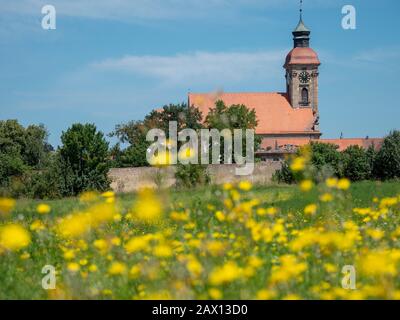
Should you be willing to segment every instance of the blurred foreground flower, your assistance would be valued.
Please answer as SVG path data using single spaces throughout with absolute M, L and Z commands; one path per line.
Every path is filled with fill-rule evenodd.
M 15 206 L 16 202 L 14 199 L 8 198 L 0 198 L 0 215 L 3 214 L 8 214 L 12 211 Z
M 51 209 L 51 207 L 47 204 L 39 204 L 36 209 L 38 213 L 44 215 L 50 213 Z
M 29 233 L 26 229 L 21 226 L 17 224 L 13 224 L 0 227 L 0 249 L 2 248 L 7 250 L 16 251 L 28 246 L 31 241 L 31 237 Z
M 159 220 L 162 216 L 163 210 L 161 202 L 151 189 L 145 189 L 138 193 L 138 198 L 133 208 L 133 213 L 136 218 L 144 222 L 154 223 Z

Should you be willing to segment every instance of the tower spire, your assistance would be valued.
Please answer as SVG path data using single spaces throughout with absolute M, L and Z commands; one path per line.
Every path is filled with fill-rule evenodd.
M 298 24 L 296 28 L 293 32 L 294 40 L 294 47 L 309 47 L 310 34 L 310 30 L 306 27 L 303 21 L 303 0 L 300 0 L 300 19 Z
M 302 16 L 303 8 L 302 9 L 303 5 L 303 0 L 300 0 L 300 20 L 302 20 Z

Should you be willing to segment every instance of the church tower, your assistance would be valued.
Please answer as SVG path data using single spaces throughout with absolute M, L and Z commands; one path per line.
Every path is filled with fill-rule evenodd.
M 313 130 L 318 131 L 319 122 L 318 101 L 318 82 L 320 61 L 316 52 L 310 48 L 310 37 L 311 31 L 304 25 L 302 14 L 302 7 L 300 10 L 300 20 L 297 26 L 293 32 L 294 47 L 287 56 L 284 67 L 286 71 L 287 95 L 290 103 L 293 108 L 311 108 L 315 118 Z

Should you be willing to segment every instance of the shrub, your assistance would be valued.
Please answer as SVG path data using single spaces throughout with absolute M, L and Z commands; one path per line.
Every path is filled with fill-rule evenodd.
M 362 148 L 358 146 L 351 146 L 342 152 L 343 174 L 344 176 L 352 181 L 357 181 L 366 180 L 371 178 L 371 167 L 366 151 Z
M 281 183 L 292 184 L 296 182 L 295 176 L 294 175 L 289 166 L 289 165 L 288 161 L 284 161 L 282 164 L 282 168 L 281 169 L 276 171 L 273 176 L 272 179 L 273 181 Z
M 377 178 L 384 180 L 400 178 L 400 131 L 393 131 L 385 138 L 382 147 L 376 156 L 374 163 L 374 173 Z
M 179 187 L 190 188 L 210 183 L 210 178 L 207 172 L 207 166 L 203 165 L 195 164 L 188 164 L 186 165 L 182 164 L 178 164 L 177 166 L 175 175 L 176 179 L 176 186 Z
M 343 170 L 341 160 L 341 155 L 338 150 L 338 146 L 330 144 L 314 142 L 310 144 L 311 148 L 311 164 L 314 165 L 316 178 L 320 176 L 322 172 L 325 175 L 334 175 L 338 177 L 343 177 Z
M 60 173 L 60 181 L 62 194 L 65 196 L 77 195 L 88 190 L 94 190 L 103 191 L 109 188 L 110 182 L 107 177 L 110 163 L 108 159 L 108 145 L 102 132 L 97 131 L 96 126 L 92 124 L 75 124 L 61 135 L 62 146 L 58 152 L 58 169 Z

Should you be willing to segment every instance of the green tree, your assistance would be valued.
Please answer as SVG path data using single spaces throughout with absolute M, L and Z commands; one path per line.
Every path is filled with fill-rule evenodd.
M 342 153 L 343 173 L 344 176 L 353 181 L 357 181 L 366 180 L 371 178 L 371 165 L 368 158 L 366 150 L 359 146 L 350 146 Z
M 26 187 L 25 176 L 35 170 L 40 170 L 46 167 L 46 164 L 50 156 L 52 148 L 47 142 L 48 134 L 46 128 L 42 125 L 31 125 L 26 128 L 19 124 L 17 120 L 0 121 L 0 183 L 1 193 L 16 196 L 22 195 L 23 191 Z
M 383 144 L 381 148 L 377 154 L 374 163 L 374 172 L 376 176 L 380 179 L 385 180 L 391 179 L 400 178 L 400 131 L 397 130 L 390 133 L 384 140 Z
M 108 144 L 105 139 L 103 133 L 97 130 L 96 126 L 92 124 L 75 124 L 65 132 L 62 133 L 61 139 L 62 145 L 58 151 L 59 156 L 57 160 L 60 173 L 60 182 L 62 194 L 67 196 L 72 195 L 77 195 L 84 191 L 91 190 L 96 190 L 103 191 L 109 188 L 110 182 L 107 177 L 110 162 L 108 158 Z
M 243 139 L 242 143 L 243 149 L 243 157 L 246 152 L 246 140 L 245 129 L 251 129 L 255 130 L 258 124 L 256 113 L 254 109 L 251 110 L 244 105 L 236 105 L 226 106 L 222 100 L 216 101 L 215 107 L 211 109 L 207 116 L 205 120 L 205 125 L 210 129 L 217 129 L 220 131 L 227 129 L 231 130 L 232 134 L 235 129 L 243 129 Z M 262 140 L 260 136 L 256 135 L 254 141 L 254 151 L 258 150 Z M 222 150 L 224 146 L 223 142 L 221 137 L 221 157 L 223 154 Z
M 336 145 L 316 142 L 311 142 L 311 162 L 314 167 L 316 171 L 316 177 L 320 174 L 327 175 L 332 174 L 338 177 L 343 177 L 343 170 L 341 160 L 341 153 L 337 150 L 340 148 Z
M 201 112 L 196 108 L 190 107 L 183 103 L 183 104 L 174 105 L 172 104 L 164 106 L 162 110 L 156 110 L 147 115 L 143 121 L 131 121 L 125 124 L 117 125 L 115 129 L 110 135 L 112 137 L 117 137 L 122 144 L 129 144 L 125 150 L 120 150 L 115 154 L 118 154 L 118 161 L 114 163 L 120 167 L 135 167 L 148 166 L 146 155 L 147 150 L 152 143 L 146 141 L 146 136 L 149 130 L 157 128 L 163 130 L 169 137 L 169 122 L 176 121 L 178 132 L 186 128 L 191 128 L 196 130 L 202 128 L 201 120 L 202 118 Z

